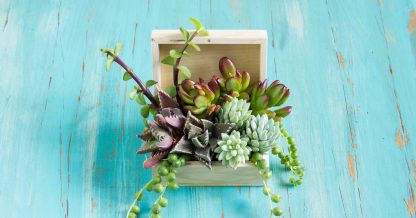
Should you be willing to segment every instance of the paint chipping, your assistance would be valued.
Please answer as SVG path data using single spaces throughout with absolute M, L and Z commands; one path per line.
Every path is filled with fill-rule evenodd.
M 416 164 L 415 160 L 412 160 L 412 164 L 413 172 L 414 181 L 416 182 Z
M 95 203 L 94 198 L 91 198 L 91 212 L 94 213 L 96 208 L 96 201 Z
M 100 92 L 103 92 L 104 90 L 104 85 L 102 84 L 100 84 Z
M 336 53 L 338 62 L 341 69 L 344 70 L 345 66 L 345 62 L 343 56 L 340 52 L 338 52 Z
M 414 10 L 412 9 L 409 14 L 409 18 L 407 28 L 408 28 L 408 32 L 413 32 L 416 28 L 416 15 Z
M 348 167 L 350 175 L 353 181 L 355 181 L 355 175 L 354 162 L 354 158 L 350 153 L 348 156 Z
M 239 194 L 241 195 L 241 186 L 237 186 Z
M 224 218 L 224 209 L 222 208 L 221 218 Z
M 352 144 L 351 145 L 352 148 L 357 148 L 358 145 L 354 143 Z
M 403 137 L 400 131 L 397 131 L 396 136 L 396 144 L 399 148 L 403 148 L 404 147 L 403 138 Z
M 415 200 L 414 190 L 412 186 L 411 185 L 410 183 L 409 185 L 409 195 L 410 195 L 409 199 L 406 199 L 405 197 L 404 201 L 407 207 L 409 213 L 412 218 L 414 216 L 416 211 Z

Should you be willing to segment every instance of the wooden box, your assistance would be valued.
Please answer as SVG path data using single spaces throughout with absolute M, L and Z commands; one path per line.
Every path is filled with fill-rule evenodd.
M 196 80 L 202 77 L 206 82 L 214 75 L 220 75 L 218 64 L 220 58 L 226 56 L 230 58 L 238 69 L 250 72 L 252 82 L 266 79 L 267 63 L 267 32 L 264 30 L 209 30 L 209 37 L 196 37 L 193 41 L 200 46 L 201 50 L 199 53 L 189 48 L 192 57 L 183 57 L 181 63 L 189 68 L 192 73 L 192 79 Z M 211 171 L 198 161 L 189 161 L 186 166 L 179 168 L 177 174 L 177 182 L 183 186 L 262 186 L 263 184 L 259 174 L 255 166 L 250 163 L 240 165 L 236 170 L 222 166 L 220 162 L 213 161 Z M 152 32 L 153 76 L 154 80 L 158 81 L 161 88 L 165 89 L 173 84 L 173 75 L 171 66 L 162 64 L 161 60 L 168 55 L 171 49 L 175 49 L 180 50 L 183 46 L 184 41 L 179 30 L 155 30 Z M 268 155 L 265 155 L 266 160 L 268 161 Z M 157 173 L 154 168 L 153 174 Z

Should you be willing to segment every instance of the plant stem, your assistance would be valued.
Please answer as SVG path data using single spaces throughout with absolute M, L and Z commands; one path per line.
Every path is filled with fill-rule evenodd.
M 143 186 L 139 191 L 138 193 L 139 193 L 136 198 L 135 198 L 128 211 L 127 212 L 126 218 L 128 217 L 128 215 L 131 211 L 133 207 L 136 203 L 138 200 L 139 196 L 143 193 L 145 188 L 153 181 L 151 180 Z
M 159 105 L 155 98 L 154 97 L 150 92 L 149 89 L 147 89 L 143 83 L 131 69 L 117 56 L 112 53 L 113 52 L 106 51 L 107 54 L 113 57 L 115 62 L 121 66 L 126 72 L 130 74 L 130 75 L 135 81 L 139 86 L 143 93 L 151 102 L 155 107 L 159 107 Z
M 268 185 L 265 179 L 262 179 L 263 184 L 265 189 L 267 190 L 267 194 L 268 194 L 267 196 L 269 200 L 269 204 L 270 218 L 272 217 L 272 204 L 271 197 L 271 193 L 269 192 Z M 260 170 L 258 171 L 261 176 L 261 171 Z
M 181 105 L 181 100 L 178 94 L 179 92 L 179 85 L 178 83 L 179 71 L 178 67 L 179 65 L 184 52 L 185 52 L 188 46 L 189 46 L 188 42 L 191 42 L 196 35 L 197 35 L 198 31 L 195 31 L 185 43 L 185 45 L 180 52 L 181 54 L 182 55 L 178 58 L 176 60 L 175 64 L 173 68 L 173 80 L 175 87 L 177 95 L 176 94 L 176 99 L 179 105 Z

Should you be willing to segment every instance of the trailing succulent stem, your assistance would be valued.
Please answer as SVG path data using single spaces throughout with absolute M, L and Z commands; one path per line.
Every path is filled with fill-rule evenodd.
M 289 181 L 293 186 L 301 185 L 304 174 L 304 167 L 303 167 L 298 159 L 297 148 L 294 138 L 288 134 L 287 130 L 283 127 L 283 123 L 281 121 L 279 124 L 280 131 L 283 137 L 285 138 L 288 145 L 288 154 L 284 153 L 282 148 L 280 148 L 277 146 L 272 148 L 272 153 L 273 155 L 277 155 L 281 161 L 282 166 L 283 165 L 292 172 L 295 176 L 290 178 Z
M 278 216 L 282 216 L 283 212 L 281 208 L 277 207 L 273 207 L 273 203 L 279 203 L 282 197 L 278 194 L 272 194 L 272 190 L 268 183 L 272 176 L 272 172 L 267 165 L 267 161 L 263 159 L 263 155 L 260 153 L 253 153 L 251 157 L 251 160 L 256 167 L 263 181 L 263 194 L 268 197 L 270 210 L 270 217 L 272 217 L 272 215 Z
M 118 55 L 121 50 L 121 44 L 117 43 L 115 50 L 111 49 L 101 49 L 102 52 L 107 55 L 107 59 L 108 59 L 106 66 L 106 67 L 108 71 L 110 66 L 113 61 L 120 65 L 140 87 L 140 92 L 142 92 L 151 102 L 153 107 L 159 107 L 159 105 L 157 101 L 154 96 L 153 96 L 149 90 L 131 69 L 120 59 Z
M 158 175 L 152 178 L 140 191 L 136 193 L 135 198 L 132 204 L 127 213 L 127 218 L 135 218 L 140 214 L 140 209 L 139 202 L 143 199 L 144 193 L 143 195 L 144 190 L 151 192 L 153 191 L 159 195 L 152 206 L 151 211 L 151 217 L 161 217 L 161 213 L 162 209 L 168 206 L 168 200 L 164 196 L 166 189 L 177 190 L 179 187 L 176 181 L 176 170 L 180 167 L 184 166 L 189 158 L 185 155 L 180 156 L 176 154 L 170 154 L 167 159 L 162 161 L 158 169 Z

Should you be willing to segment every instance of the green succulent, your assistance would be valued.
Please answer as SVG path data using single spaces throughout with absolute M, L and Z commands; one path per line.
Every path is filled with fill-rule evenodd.
M 231 101 L 225 102 L 222 107 L 220 111 L 218 123 L 231 123 L 235 124 L 235 129 L 239 129 L 243 127 L 245 125 L 245 121 L 247 121 L 251 116 L 250 103 L 243 99 L 232 98 Z
M 224 166 L 231 167 L 235 169 L 237 168 L 238 164 L 243 164 L 249 160 L 249 156 L 251 152 L 251 147 L 247 146 L 249 139 L 246 137 L 240 137 L 240 132 L 235 130 L 228 135 L 222 133 L 221 138 L 218 142 L 218 147 L 214 151 L 217 155 L 218 160 L 221 161 Z
M 290 90 L 283 84 L 282 84 L 277 80 L 272 83 L 267 87 L 267 79 L 262 82 L 258 82 L 257 84 L 253 84 L 247 89 L 250 94 L 251 109 L 252 109 L 254 115 L 261 114 L 267 114 L 271 118 L 276 120 L 280 120 L 290 114 L 292 107 L 288 106 L 272 111 L 270 108 L 280 106 L 286 101 L 290 94 Z
M 219 85 L 221 90 L 221 96 L 224 100 L 229 101 L 232 97 L 243 99 L 249 99 L 249 93 L 245 90 L 247 90 L 250 84 L 250 75 L 247 71 L 241 72 L 236 69 L 232 61 L 227 57 L 222 57 L 219 62 L 219 67 L 222 77 L 214 76 L 215 79 Z
M 207 83 L 200 79 L 199 83 L 193 81 L 189 79 L 185 79 L 181 84 L 179 91 L 179 96 L 184 104 L 184 108 L 186 111 L 190 111 L 199 118 L 205 118 L 210 116 L 214 113 L 219 111 L 220 107 L 217 103 L 220 93 L 219 87 L 216 81 L 212 79 Z
M 277 141 L 280 135 L 279 123 L 270 118 L 265 114 L 261 115 L 253 116 L 246 122 L 246 127 L 245 132 L 246 136 L 250 139 L 249 143 L 248 143 L 251 148 L 253 152 L 265 153 L 269 151 L 273 147 L 277 147 Z

